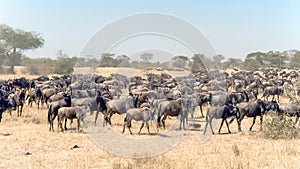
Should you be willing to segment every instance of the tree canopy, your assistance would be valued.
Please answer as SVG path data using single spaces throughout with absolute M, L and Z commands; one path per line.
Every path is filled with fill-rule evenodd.
M 39 33 L 33 32 L 28 32 L 21 29 L 16 29 L 4 24 L 0 24 L 0 55 L 9 59 L 10 71 L 10 73 L 14 73 L 14 67 L 20 60 L 23 55 L 23 52 L 27 50 L 31 50 L 36 49 L 43 46 L 44 42 L 44 40 Z

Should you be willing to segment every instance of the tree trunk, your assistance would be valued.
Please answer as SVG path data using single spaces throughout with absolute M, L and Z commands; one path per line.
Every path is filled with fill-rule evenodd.
M 10 61 L 10 65 L 9 74 L 15 74 L 14 68 L 15 64 L 16 50 L 16 48 L 13 48 L 13 52 L 11 56 L 9 56 Z

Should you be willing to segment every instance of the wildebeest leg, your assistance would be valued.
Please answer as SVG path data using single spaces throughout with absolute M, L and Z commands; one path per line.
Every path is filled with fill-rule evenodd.
M 252 131 L 252 127 L 254 126 L 256 120 L 256 116 L 253 117 L 253 122 L 250 128 L 250 131 Z
M 39 99 L 38 97 L 37 104 L 39 106 L 37 106 L 39 110 L 40 97 Z
M 209 122 L 208 121 L 208 116 L 206 116 L 206 122 L 203 134 L 204 136 L 206 133 L 207 127 Z
M 263 115 L 261 115 L 260 118 L 260 131 L 262 131 L 263 118 Z
M 165 113 L 162 119 L 163 128 L 165 129 L 165 121 L 167 117 L 167 115 Z
M 81 119 L 77 118 L 77 129 L 79 133 L 80 127 L 80 120 Z
M 22 116 L 23 107 L 23 103 L 20 108 L 20 116 Z
M 185 129 L 186 118 L 187 118 L 185 114 L 181 114 L 180 121 L 180 131 L 181 129 L 181 123 L 183 126 L 184 131 Z
M 122 134 L 125 132 L 125 126 L 127 126 L 126 118 L 125 117 L 124 122 Z
M 17 105 L 17 115 L 19 118 L 19 105 Z
M 128 121 L 127 126 L 129 130 L 131 135 L 132 135 L 131 126 L 131 121 Z
M 96 126 L 96 122 L 98 118 L 99 111 L 97 110 L 95 117 L 94 125 L 95 124 Z M 105 123 L 105 118 L 104 121 Z M 104 127 L 104 122 L 103 125 Z
M 150 134 L 149 127 L 148 121 L 147 123 L 146 121 L 146 125 L 148 132 L 148 134 Z
M 143 122 L 138 133 L 139 135 L 141 131 L 144 126 L 144 122 Z
M 238 125 L 238 129 L 241 133 L 242 130 L 241 129 L 241 122 L 243 119 L 245 115 L 244 113 L 242 116 L 241 114 L 237 120 Z
M 229 125 L 226 119 L 225 118 L 225 123 L 226 123 L 228 130 L 229 135 L 231 132 L 229 128 Z
M 82 127 L 87 127 L 87 125 L 84 119 L 82 117 L 81 121 L 82 120 L 84 126 Z
M 62 125 L 64 118 L 63 117 L 61 118 L 58 116 L 59 121 L 58 124 L 59 127 L 57 128 L 60 128 L 63 133 L 64 131 Z M 58 130 L 59 132 L 59 129 Z
M 202 103 L 200 106 L 201 118 L 203 118 L 204 117 L 203 112 Z
M 67 122 L 67 118 L 65 118 L 65 120 L 64 129 L 67 130 L 67 125 L 66 127 Z
M 49 131 L 52 131 L 50 130 L 54 131 L 53 125 L 55 117 L 55 115 L 51 115 L 50 120 L 50 126 Z
M 221 124 L 220 123 L 220 128 L 219 128 L 218 132 L 220 135 L 221 129 L 225 120 L 225 118 L 223 118 Z M 226 123 L 227 125 L 227 120 Z
M 212 126 L 211 122 L 212 124 L 212 119 L 213 118 L 209 119 L 209 123 L 211 130 L 212 134 L 215 134 L 213 130 Z

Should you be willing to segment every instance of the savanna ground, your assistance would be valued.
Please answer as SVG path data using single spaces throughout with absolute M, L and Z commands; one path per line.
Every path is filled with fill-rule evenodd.
M 237 126 L 236 122 L 232 123 L 230 127 L 233 134 L 218 134 L 211 136 L 209 140 L 200 143 L 199 138 L 202 132 L 205 123 L 205 119 L 196 119 L 197 123 L 201 125 L 200 129 L 191 131 L 187 133 L 183 141 L 177 146 L 169 151 L 158 156 L 146 158 L 128 158 L 118 156 L 106 151 L 94 143 L 85 131 L 79 133 L 75 130 L 76 124 L 76 120 L 71 129 L 63 133 L 57 131 L 57 120 L 55 120 L 55 132 L 49 132 L 49 125 L 47 122 L 47 110 L 45 107 L 38 110 L 36 104 L 30 109 L 26 104 L 22 118 L 17 116 L 14 111 L 11 118 L 8 113 L 3 113 L 3 118 L 0 124 L 0 168 L 167 168 L 165 169 L 174 168 L 178 169 L 191 168 L 286 168 L 300 168 L 299 160 L 300 150 L 300 139 L 284 140 L 274 140 L 264 139 L 259 131 L 259 119 L 255 125 L 253 133 L 248 131 L 253 119 L 248 118 L 244 119 L 242 126 L 243 132 L 237 132 Z M 123 122 L 123 117 L 114 115 L 111 121 L 117 125 L 112 126 L 114 130 L 121 132 Z M 141 137 L 136 135 L 141 123 L 133 123 L 132 131 L 135 135 L 132 137 Z M 1 75 L 0 79 L 12 78 L 20 75 L 11 76 Z M 167 119 L 166 122 L 169 126 L 176 119 L 172 117 L 172 120 Z M 156 125 L 150 125 L 151 132 L 154 132 Z M 196 109 L 196 115 L 200 116 L 199 109 Z M 222 132 L 227 133 L 225 125 L 224 126 Z M 129 132 L 127 129 L 124 135 L 129 136 Z M 141 133 L 146 133 L 145 127 Z M 108 74 L 112 71 L 104 70 Z M 73 148 L 76 144 L 79 148 Z M 270 115 L 266 115 L 265 119 L 269 117 Z M 213 130 L 217 133 L 217 128 Z M 100 73 L 104 73 L 102 69 Z

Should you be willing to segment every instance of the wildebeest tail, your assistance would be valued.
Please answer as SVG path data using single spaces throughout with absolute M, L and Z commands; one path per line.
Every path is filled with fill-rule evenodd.
M 229 122 L 230 125 L 232 122 L 233 122 L 235 118 L 232 118 Z
M 28 99 L 30 95 L 28 94 L 25 99 L 26 101 Z
M 157 111 L 157 117 L 158 115 L 157 119 L 158 125 L 160 125 L 161 115 L 162 108 L 160 107 L 163 105 L 159 104 Z

